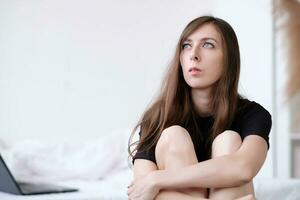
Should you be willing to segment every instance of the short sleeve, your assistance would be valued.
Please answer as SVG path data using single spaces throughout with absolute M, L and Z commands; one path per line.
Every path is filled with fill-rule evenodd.
M 271 129 L 272 123 L 272 121 L 270 113 L 263 107 L 257 103 L 255 102 L 251 102 L 251 105 L 247 108 L 243 114 L 241 123 L 240 127 L 240 129 L 241 127 L 240 134 L 243 140 L 247 135 L 256 135 L 260 136 L 266 140 L 269 149 L 270 144 L 269 143 L 269 134 Z
M 149 160 L 155 163 L 156 165 L 155 152 L 155 146 L 157 145 L 152 146 L 149 150 L 143 150 L 143 151 L 139 149 L 137 149 L 137 151 L 135 155 L 133 157 L 132 163 L 134 164 L 135 159 L 144 159 Z M 139 135 L 141 135 L 141 132 L 139 132 Z

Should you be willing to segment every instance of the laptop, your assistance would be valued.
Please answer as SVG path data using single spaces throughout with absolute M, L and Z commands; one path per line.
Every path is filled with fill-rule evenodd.
M 61 186 L 49 184 L 42 183 L 40 184 L 27 183 L 21 182 L 17 182 L 8 168 L 0 154 L 0 192 L 4 192 L 19 195 L 28 195 L 43 194 L 58 193 L 73 192 L 78 191 L 78 189 Z

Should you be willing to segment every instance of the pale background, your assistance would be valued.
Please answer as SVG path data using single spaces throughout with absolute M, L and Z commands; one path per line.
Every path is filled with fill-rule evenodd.
M 104 1 L 88 0 L 84 1 L 74 0 L 0 0 L 0 137 L 10 141 L 28 139 L 57 140 L 86 140 L 100 137 L 117 128 L 127 129 L 133 127 L 144 110 L 158 91 L 166 66 L 170 60 L 181 32 L 187 23 L 199 15 L 210 14 L 223 18 L 231 24 L 236 31 L 240 44 L 242 64 L 241 69 L 240 92 L 249 98 L 263 105 L 275 118 L 275 84 L 273 24 L 271 13 L 271 0 L 216 0 L 212 1 L 206 0 L 172 0 L 160 1 L 120 0 Z M 285 176 L 286 169 L 280 169 L 277 158 L 284 156 L 277 148 L 275 127 L 271 133 L 271 146 L 266 163 L 260 175 L 269 177 L 278 176 Z M 280 148 L 285 149 L 287 145 L 281 144 Z

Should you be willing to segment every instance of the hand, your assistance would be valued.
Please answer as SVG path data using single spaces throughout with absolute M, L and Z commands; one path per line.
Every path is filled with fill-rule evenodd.
M 128 187 L 128 192 L 127 190 L 128 198 L 130 200 L 153 200 L 155 197 L 159 192 L 159 188 L 156 184 L 155 175 L 154 177 L 154 172 L 152 172 L 150 173 L 144 177 L 132 182 Z

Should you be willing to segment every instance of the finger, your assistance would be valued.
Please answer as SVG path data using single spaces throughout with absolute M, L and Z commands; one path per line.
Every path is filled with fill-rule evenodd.
M 128 198 L 130 194 L 128 189 L 127 192 Z
M 133 187 L 129 187 L 127 191 L 127 194 L 130 195 L 132 193 L 133 189 Z
M 132 181 L 127 187 L 129 188 L 130 187 L 134 184 L 134 181 Z
M 128 198 L 128 200 L 133 200 L 134 199 L 131 194 Z

